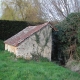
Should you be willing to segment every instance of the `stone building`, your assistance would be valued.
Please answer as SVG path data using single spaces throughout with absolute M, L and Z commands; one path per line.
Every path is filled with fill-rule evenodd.
M 31 26 L 27 27 L 15 35 L 5 41 L 4 40 L 5 46 L 5 50 L 7 50 L 14 53 L 16 56 L 17 57 L 22 57 L 26 59 L 31 59 L 33 54 L 39 55 L 38 54 L 49 59 L 50 60 L 51 60 L 51 56 L 52 46 L 52 30 L 57 31 L 57 29 L 48 22 L 40 25 L 35 26 Z

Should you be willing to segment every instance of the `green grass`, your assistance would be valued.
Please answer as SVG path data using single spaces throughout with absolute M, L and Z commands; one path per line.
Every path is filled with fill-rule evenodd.
M 2 50 L 0 50 L 0 80 L 80 80 L 80 74 L 79 74 L 75 72 L 73 72 L 67 69 L 57 65 L 51 62 L 43 61 L 44 62 L 40 61 L 39 62 L 33 61 L 27 61 L 23 59 L 16 59 L 16 58 L 13 54 L 8 52 L 9 51 L 4 51 L 3 49 L 2 47 L 1 47 L 3 43 L 2 42 L 1 40 L 0 47 L 1 48 L 2 48 Z
M 3 50 L 4 50 L 4 44 L 2 40 L 0 40 L 0 51 Z

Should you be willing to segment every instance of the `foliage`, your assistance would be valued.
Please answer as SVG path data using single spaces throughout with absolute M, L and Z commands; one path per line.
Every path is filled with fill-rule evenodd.
M 35 36 L 37 44 L 41 43 L 40 42 L 40 38 L 38 34 L 36 33 L 35 32 Z
M 79 43 L 79 38 L 78 38 L 80 35 L 79 36 L 80 32 L 79 34 L 80 29 L 79 31 L 80 25 L 80 13 L 73 13 L 69 15 L 68 15 L 65 20 L 64 20 L 57 25 L 55 26 L 58 27 L 59 30 L 57 34 L 59 42 L 58 40 L 58 42 L 59 46 L 58 44 L 59 48 L 61 51 L 61 53 L 60 52 L 59 50 L 59 52 L 60 54 L 65 53 L 64 54 L 66 60 L 67 58 L 67 61 L 70 57 L 74 58 L 71 56 L 73 56 L 77 57 L 78 56 L 74 54 L 78 53 L 75 51 L 77 50 L 76 45 L 77 47 L 80 46 L 78 43 Z
M 10 37 L 18 32 L 30 24 L 26 23 L 28 22 L 15 21 L 10 21 L 0 20 L 0 39 L 4 40 Z
M 5 8 L 3 13 L 1 17 L 1 20 L 15 20 L 15 13 L 13 9 L 13 8 L 6 6 L 6 8 Z
M 4 45 L 2 40 L 0 40 L 0 51 L 4 50 Z
M 45 43 L 43 47 L 46 47 L 48 42 L 49 42 L 49 41 L 51 34 L 50 32 L 48 36 L 46 33 L 47 37 L 45 39 Z
M 80 79 L 80 75 L 78 73 L 74 72 L 71 71 L 67 69 L 57 65 L 52 62 L 44 62 L 40 61 L 42 62 L 31 61 L 27 61 L 23 59 L 15 59 L 17 58 L 13 55 L 15 54 L 10 53 L 7 51 L 2 50 L 1 52 L 0 50 L 0 79 L 3 80 L 42 80 L 40 79 L 45 80 L 78 80 Z M 0 44 L 2 42 L 1 40 Z M 1 44 L 0 47 L 2 46 Z
M 3 14 L 1 18 L 3 20 L 18 20 L 25 21 L 34 22 L 38 22 L 43 20 L 41 16 L 39 14 L 39 10 L 37 6 L 35 4 L 33 0 L 29 1 L 30 0 L 9 0 L 11 1 L 7 0 L 3 0 L 2 2 Z

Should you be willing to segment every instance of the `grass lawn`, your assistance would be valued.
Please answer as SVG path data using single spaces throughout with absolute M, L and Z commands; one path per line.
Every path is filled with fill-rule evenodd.
M 1 40 L 0 43 L 0 80 L 80 80 L 80 74 L 75 72 L 73 72 L 67 69 L 57 65 L 52 62 L 42 61 L 37 62 L 35 61 L 27 61 L 23 59 L 16 59 L 16 58 L 13 54 L 8 52 L 9 51 L 4 51 L 4 46 Z

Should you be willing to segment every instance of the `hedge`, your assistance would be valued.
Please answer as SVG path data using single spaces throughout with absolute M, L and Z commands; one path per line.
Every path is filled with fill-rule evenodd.
M 37 23 L 30 22 L 22 21 L 12 21 L 4 20 L 0 20 L 0 38 L 1 40 L 5 40 L 9 38 L 17 33 L 23 29 L 28 26 L 33 25 L 39 24 L 39 22 Z

